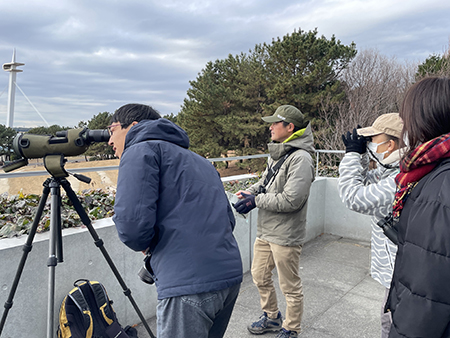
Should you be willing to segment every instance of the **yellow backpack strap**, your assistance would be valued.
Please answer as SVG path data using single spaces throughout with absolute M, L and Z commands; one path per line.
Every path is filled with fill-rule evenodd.
M 91 338 L 93 333 L 93 322 L 91 313 L 89 309 L 89 307 L 81 291 L 78 287 L 75 287 L 69 294 L 67 297 L 70 297 L 75 305 L 79 308 L 80 311 L 83 315 L 84 327 L 87 327 L 86 337 Z
M 63 300 L 60 308 L 59 321 L 59 327 L 57 333 L 59 338 L 71 337 L 72 335 L 71 330 L 68 324 L 70 324 L 68 322 L 66 310 L 66 303 L 68 299 L 68 296 L 65 296 Z
M 107 324 L 110 325 L 114 322 L 114 312 L 110 304 L 110 301 L 106 291 L 102 284 L 96 281 L 91 281 L 90 284 L 93 293 L 98 306 Z

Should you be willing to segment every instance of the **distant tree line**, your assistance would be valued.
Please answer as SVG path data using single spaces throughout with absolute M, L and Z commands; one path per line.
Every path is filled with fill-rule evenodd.
M 357 51 L 354 43 L 343 45 L 334 35 L 329 39 L 318 35 L 317 29 L 307 32 L 299 30 L 271 42 L 256 45 L 254 49 L 238 55 L 230 55 L 225 59 L 208 62 L 191 83 L 179 113 L 165 116 L 186 130 L 190 138 L 192 150 L 205 157 L 227 156 L 228 150 L 237 155 L 246 155 L 266 152 L 270 136 L 267 124 L 260 120 L 262 116 L 271 115 L 279 105 L 290 104 L 299 108 L 312 123 L 317 149 L 343 149 L 341 135 L 359 125 L 369 125 L 381 114 L 398 111 L 405 92 L 416 81 L 431 75 L 450 76 L 450 60 L 448 51 L 441 55 L 432 54 L 420 65 L 402 62 L 382 55 L 377 51 L 369 49 Z M 14 158 L 11 143 L 17 132 L 0 124 L 0 154 L 8 160 Z M 92 144 L 85 153 L 86 159 L 114 159 L 113 149 L 105 143 Z M 109 124 L 111 113 L 102 111 L 87 122 L 82 121 L 74 128 L 104 129 Z M 57 131 L 71 128 L 54 125 L 49 127 L 32 128 L 28 133 L 54 135 Z

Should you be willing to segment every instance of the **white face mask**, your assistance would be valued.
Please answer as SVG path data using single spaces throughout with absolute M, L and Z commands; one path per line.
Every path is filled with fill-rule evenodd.
M 367 146 L 367 148 L 372 152 L 368 154 L 375 156 L 378 161 L 381 162 L 384 158 L 385 154 L 389 152 L 388 151 L 387 149 L 386 151 L 381 153 L 377 153 L 377 147 L 381 145 L 388 142 L 389 141 L 383 141 L 385 142 L 377 143 L 369 142 Z

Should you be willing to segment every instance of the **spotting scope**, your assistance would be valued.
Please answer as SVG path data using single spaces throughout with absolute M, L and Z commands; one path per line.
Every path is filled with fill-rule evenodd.
M 19 134 L 13 139 L 13 150 L 21 159 L 5 165 L 1 168 L 6 172 L 12 171 L 28 164 L 28 159 L 37 158 L 44 158 L 49 155 L 76 156 L 85 152 L 92 143 L 97 142 L 108 142 L 110 137 L 107 129 L 101 130 L 91 130 L 86 127 L 82 128 L 65 130 L 56 132 L 56 136 L 51 135 Z

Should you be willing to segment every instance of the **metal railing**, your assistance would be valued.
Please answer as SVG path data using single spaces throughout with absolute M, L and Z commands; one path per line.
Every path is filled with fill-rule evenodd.
M 3 173 L 0 174 L 0 179 L 7 178 L 21 177 L 42 176 L 48 175 L 48 172 L 44 170 L 38 171 L 17 172 Z M 213 163 L 215 162 L 230 161 L 250 159 L 269 157 L 269 154 L 259 154 L 257 155 L 238 156 L 232 157 L 208 158 L 207 160 Z M 118 170 L 120 166 L 104 166 L 84 168 L 80 168 L 66 169 L 69 173 L 72 171 L 79 173 L 92 172 L 97 171 L 101 171 Z M 316 176 L 318 176 L 319 164 L 319 157 L 321 153 L 340 154 L 346 153 L 342 150 L 315 150 L 316 156 Z
M 316 177 L 319 176 L 319 166 L 320 160 L 319 162 L 319 157 L 321 153 L 339 154 L 343 154 L 346 152 L 343 150 L 315 150 L 316 156 Z

